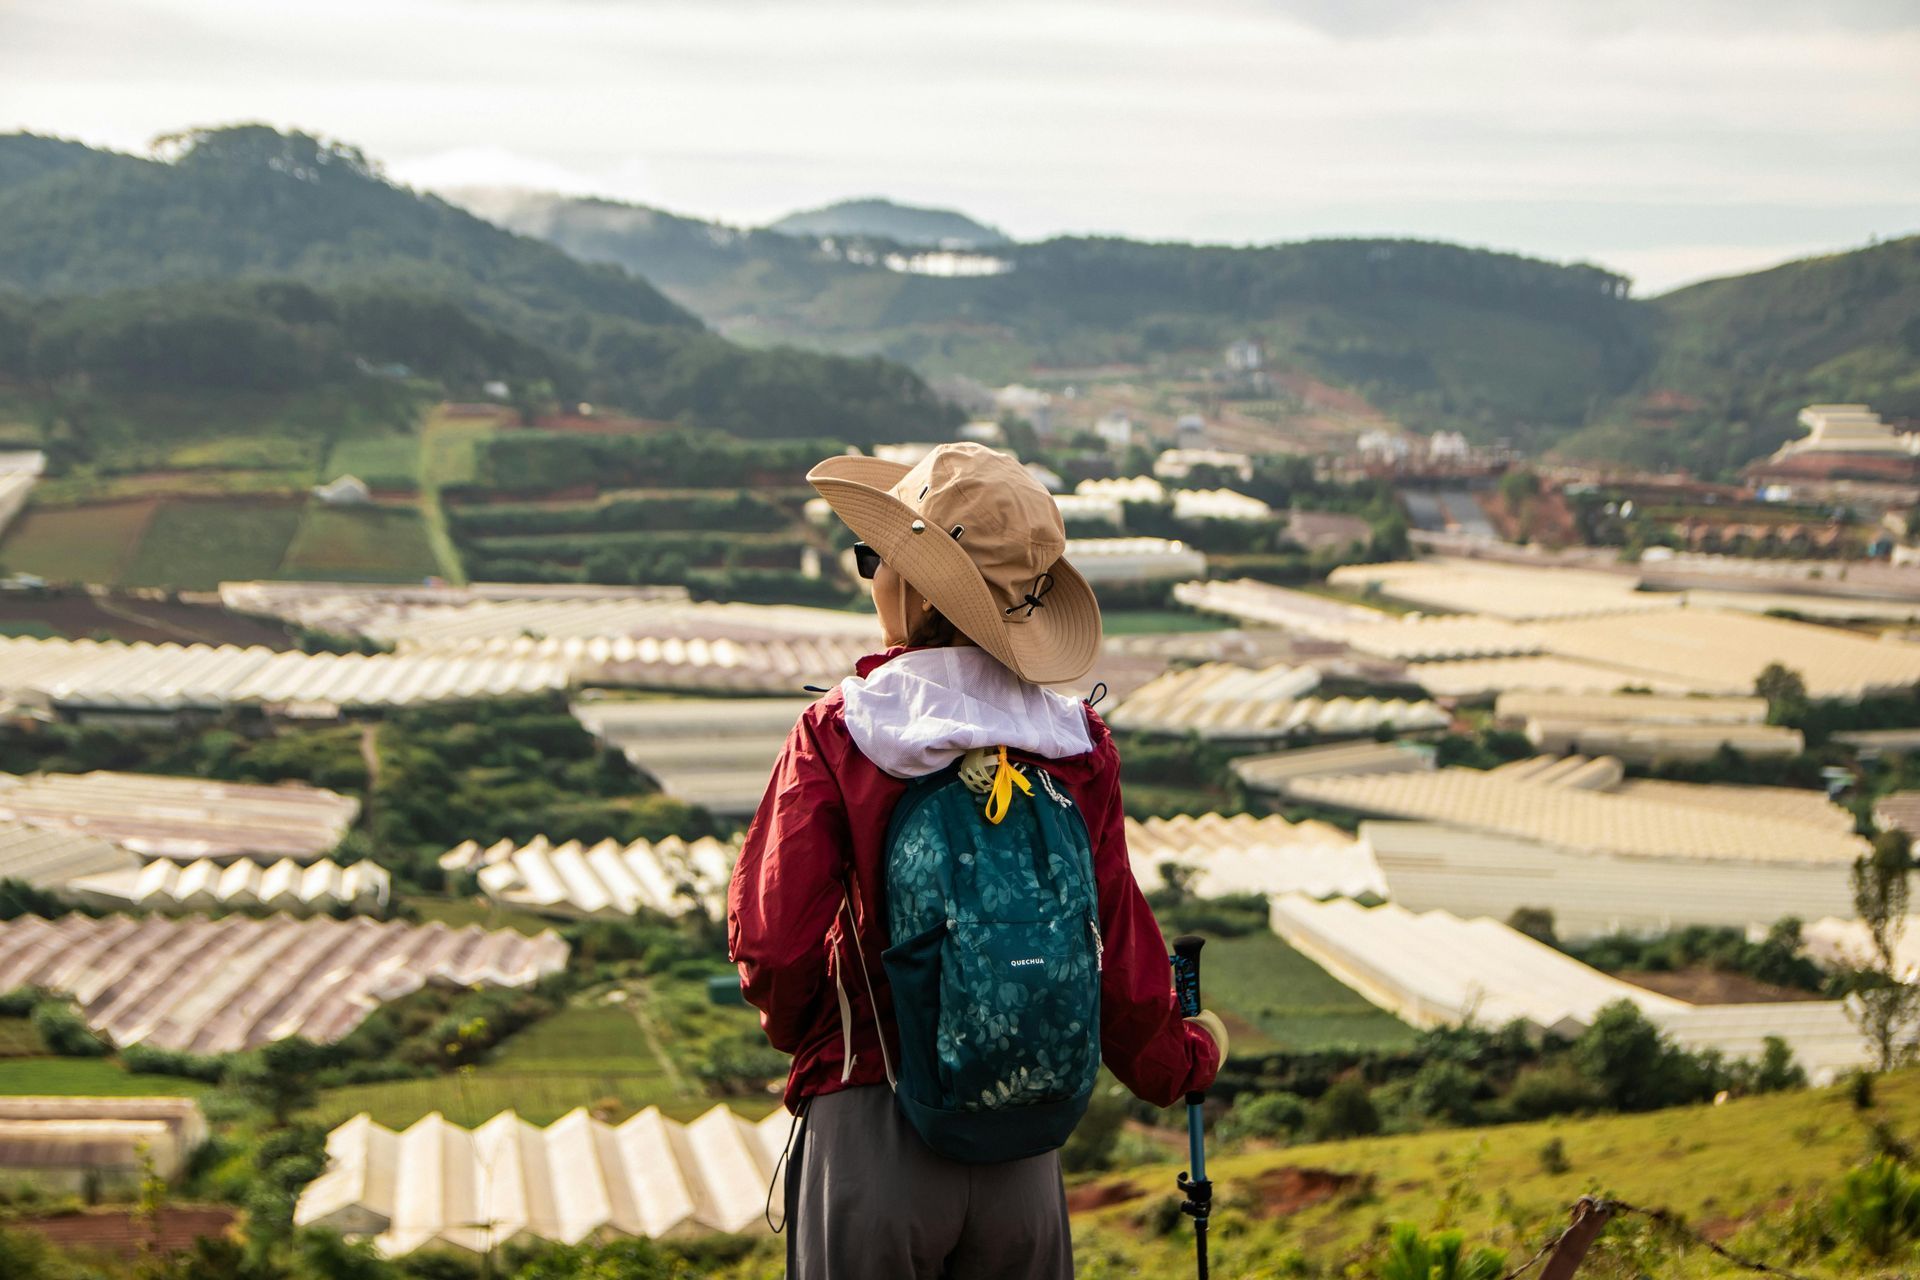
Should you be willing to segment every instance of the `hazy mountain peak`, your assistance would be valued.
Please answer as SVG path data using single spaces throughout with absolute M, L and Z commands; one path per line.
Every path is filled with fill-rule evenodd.
M 884 198 L 873 197 L 840 201 L 817 209 L 795 212 L 769 225 L 768 230 L 799 236 L 870 236 L 892 240 L 903 245 L 958 249 L 980 248 L 1010 243 L 1010 237 L 998 229 L 953 210 L 903 205 Z

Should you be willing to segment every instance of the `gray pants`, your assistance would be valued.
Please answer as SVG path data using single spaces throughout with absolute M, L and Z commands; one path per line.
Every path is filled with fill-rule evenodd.
M 788 1280 L 1071 1280 L 1073 1266 L 1066 1201 L 1057 1152 L 1002 1164 L 972 1165 L 948 1161 L 929 1150 L 896 1107 L 889 1089 L 872 1085 L 814 1097 L 806 1113 L 795 1188 L 790 1193 Z

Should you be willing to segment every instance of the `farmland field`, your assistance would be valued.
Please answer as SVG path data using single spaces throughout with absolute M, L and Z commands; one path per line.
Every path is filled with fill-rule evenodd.
M 52 580 L 114 583 L 132 560 L 159 504 L 149 500 L 70 508 L 44 508 L 31 506 L 15 521 L 0 544 L 0 564 L 14 572 L 33 573 Z
M 375 489 L 410 490 L 418 487 L 421 449 L 421 439 L 412 434 L 348 439 L 335 444 L 321 469 L 321 483 L 345 475 L 353 475 Z
M 129 1073 L 113 1060 L 52 1057 L 0 1058 L 0 1095 L 109 1096 L 113 1097 L 156 1096 L 193 1096 L 207 1091 L 208 1085 L 175 1076 Z
M 475 1125 L 510 1107 L 531 1123 L 545 1125 L 577 1107 L 602 1107 L 620 1119 L 654 1104 L 679 1121 L 692 1119 L 722 1101 L 752 1118 L 765 1115 L 779 1103 L 775 1094 L 717 1096 L 704 1089 L 694 1072 L 701 1045 L 710 1037 L 758 1031 L 757 1015 L 747 1008 L 707 1006 L 699 982 L 652 979 L 620 1005 L 587 998 L 505 1041 L 494 1059 L 456 1077 L 379 1083 L 327 1090 L 316 1109 L 315 1120 L 330 1127 L 364 1110 L 389 1127 L 403 1127 L 436 1109 L 454 1122 Z M 651 1044 L 639 1017 L 647 1017 L 656 1037 Z
M 1277 937 L 1265 933 L 1210 941 L 1203 956 L 1207 1002 L 1228 1020 L 1236 1048 L 1250 1052 L 1303 1051 L 1340 1047 L 1392 1049 L 1412 1046 L 1417 1034 L 1411 1027 L 1369 1003 Z
M 411 508 L 337 507 L 309 504 L 277 570 L 277 577 L 362 581 L 417 581 L 440 571 L 419 514 Z
M 285 501 L 233 502 L 168 501 L 160 504 L 130 564 L 121 572 L 115 586 L 165 586 L 206 589 L 230 579 L 252 579 L 273 576 L 300 521 L 300 504 Z

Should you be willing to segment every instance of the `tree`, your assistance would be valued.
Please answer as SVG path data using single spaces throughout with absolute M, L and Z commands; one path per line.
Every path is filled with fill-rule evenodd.
M 1896 954 L 1906 925 L 1913 867 L 1910 837 L 1897 829 L 1875 835 L 1869 852 L 1856 861 L 1851 874 L 1855 909 L 1868 932 L 1872 952 L 1866 962 L 1845 975 L 1856 996 L 1856 1020 L 1874 1052 L 1880 1070 L 1886 1070 L 1913 1057 L 1916 1030 L 1920 1028 L 1920 989 L 1906 981 Z
M 1800 673 L 1777 662 L 1767 664 L 1755 681 L 1755 693 L 1768 702 L 1768 723 L 1778 725 L 1791 725 L 1803 720 L 1811 705 L 1804 678 Z
M 316 1075 L 327 1064 L 328 1051 L 297 1036 L 271 1043 L 235 1064 L 227 1080 L 244 1098 L 268 1112 L 275 1128 L 285 1128 L 296 1113 L 310 1107 L 317 1097 Z
M 1378 1272 L 1380 1280 L 1494 1280 L 1505 1271 L 1505 1257 L 1494 1249 L 1480 1248 L 1468 1253 L 1464 1251 L 1464 1236 L 1458 1231 L 1443 1231 L 1424 1239 L 1418 1229 L 1408 1224 L 1395 1224 L 1388 1253 Z
M 1381 1119 L 1365 1083 L 1357 1077 L 1350 1077 L 1334 1083 L 1311 1109 L 1309 1125 L 1317 1138 L 1336 1138 L 1371 1135 L 1381 1131 Z

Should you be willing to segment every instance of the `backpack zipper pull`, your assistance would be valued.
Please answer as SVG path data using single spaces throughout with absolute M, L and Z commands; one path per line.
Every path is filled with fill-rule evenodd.
M 1097 917 L 1089 912 L 1088 921 L 1096 951 L 1096 972 L 1103 971 L 1104 949 L 1102 938 L 1097 921 Z

